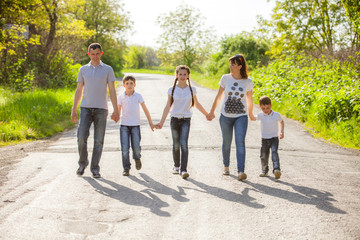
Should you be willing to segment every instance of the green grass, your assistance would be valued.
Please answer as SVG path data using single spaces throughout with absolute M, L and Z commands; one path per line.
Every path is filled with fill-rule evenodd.
M 35 90 L 23 93 L 12 93 L 9 91 L 0 88 L 0 146 L 24 142 L 42 138 L 50 136 L 67 128 L 73 127 L 74 125 L 70 118 L 71 110 L 73 102 L 74 89 L 42 90 Z

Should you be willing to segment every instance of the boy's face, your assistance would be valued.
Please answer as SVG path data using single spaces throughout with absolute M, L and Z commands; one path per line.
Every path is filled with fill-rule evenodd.
M 260 105 L 261 110 L 266 114 L 267 114 L 267 115 L 271 113 L 271 109 L 272 105 L 268 104 L 266 105 Z
M 134 90 L 134 89 L 136 85 L 136 84 L 135 82 L 131 80 L 128 80 L 123 83 L 123 88 L 124 86 L 125 90 L 130 90 L 128 91 Z

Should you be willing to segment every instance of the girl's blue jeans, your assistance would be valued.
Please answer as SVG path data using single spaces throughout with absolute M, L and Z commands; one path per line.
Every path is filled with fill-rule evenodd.
M 247 130 L 248 124 L 248 116 L 246 115 L 235 118 L 225 117 L 222 113 L 219 119 L 221 128 L 223 141 L 222 144 L 222 149 L 223 163 L 225 167 L 229 167 L 230 163 L 230 157 L 231 145 L 234 131 L 235 135 L 235 140 L 236 152 L 237 166 L 238 172 L 244 172 L 245 166 L 245 158 L 246 154 L 245 145 L 245 138 Z
M 188 140 L 190 128 L 190 122 L 191 118 L 178 118 L 172 117 L 170 123 L 173 142 L 173 154 L 174 166 L 176 167 L 180 167 L 180 172 L 187 171 L 188 157 Z M 181 158 L 180 155 L 180 148 L 181 150 Z
M 131 167 L 129 150 L 130 148 L 130 144 L 131 142 L 131 146 L 133 155 L 133 159 L 138 160 L 140 160 L 141 156 L 141 150 L 140 141 L 141 139 L 140 126 L 129 126 L 121 125 L 120 128 L 120 141 L 121 145 L 122 159 L 123 169 L 128 171 Z

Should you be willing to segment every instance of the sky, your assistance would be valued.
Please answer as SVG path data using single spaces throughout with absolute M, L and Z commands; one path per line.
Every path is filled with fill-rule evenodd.
M 124 3 L 124 10 L 130 13 L 130 19 L 133 23 L 132 32 L 126 35 L 127 45 L 138 45 L 151 47 L 155 48 L 158 47 L 156 41 L 162 32 L 162 29 L 155 23 L 158 16 L 174 12 L 180 4 L 186 4 L 199 10 L 205 24 L 206 29 L 214 27 L 215 35 L 220 37 L 227 35 L 240 33 L 243 31 L 252 31 L 257 25 L 257 15 L 261 15 L 263 18 L 270 19 L 272 9 L 275 5 L 274 0 L 266 1 L 268 0 L 123 0 L 120 2 Z

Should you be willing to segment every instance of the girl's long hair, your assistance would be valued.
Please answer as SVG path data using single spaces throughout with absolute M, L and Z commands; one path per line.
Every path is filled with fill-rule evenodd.
M 242 79 L 247 79 L 248 77 L 248 69 L 246 61 L 243 55 L 241 54 L 237 54 L 229 58 L 229 61 L 234 64 L 235 62 L 238 66 L 242 66 L 242 68 L 240 70 L 240 74 Z
M 190 74 L 190 68 L 188 66 L 184 65 L 180 65 L 176 67 L 175 71 L 175 75 L 177 75 L 178 74 L 180 70 L 186 70 L 189 76 Z M 178 79 L 176 76 L 172 90 L 171 97 L 171 101 L 170 106 L 172 105 L 174 101 L 173 96 L 174 92 Z M 192 98 L 192 108 L 194 105 L 194 100 L 193 93 L 189 77 L 188 80 L 188 82 Z

